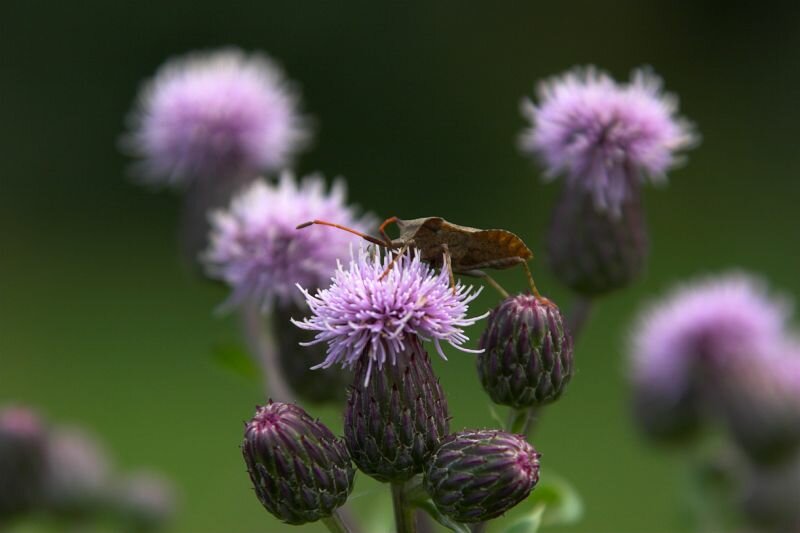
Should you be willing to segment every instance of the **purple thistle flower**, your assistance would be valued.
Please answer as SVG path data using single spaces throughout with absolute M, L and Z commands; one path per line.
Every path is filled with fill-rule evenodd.
M 439 342 L 445 341 L 457 349 L 472 353 L 481 353 L 461 346 L 468 338 L 461 328 L 472 325 L 489 314 L 467 319 L 468 304 L 478 296 L 480 289 L 476 291 L 457 282 L 455 290 L 450 286 L 448 272 L 444 268 L 437 274 L 431 266 L 421 260 L 418 251 L 399 257 L 386 275 L 382 277 L 392 261 L 391 254 L 381 254 L 380 249 L 371 251 L 360 248 L 346 269 L 340 264 L 334 275 L 331 286 L 312 295 L 298 283 L 313 314 L 302 321 L 292 320 L 300 328 L 319 332 L 308 345 L 325 342 L 329 345 L 326 359 L 314 368 L 327 368 L 338 363 L 345 367 L 353 367 L 360 358 L 369 357 L 369 365 L 364 382 L 368 382 L 373 363 L 380 369 L 385 362 L 395 363 L 397 355 L 405 350 L 411 336 L 433 341 L 440 356 L 447 359 Z
M 785 329 L 788 316 L 788 305 L 781 299 L 770 296 L 761 280 L 743 274 L 728 274 L 689 284 L 680 288 L 642 313 L 633 331 L 631 342 L 632 380 L 640 407 L 641 422 L 650 433 L 672 433 L 679 428 L 696 425 L 699 376 L 741 358 L 750 360 L 777 355 L 786 344 Z
M 293 303 L 302 303 L 302 298 L 295 288 L 296 283 L 315 288 L 327 285 L 338 259 L 346 256 L 350 245 L 359 238 L 345 232 L 331 231 L 327 228 L 313 227 L 297 230 L 297 224 L 313 219 L 331 220 L 359 229 L 366 229 L 372 222 L 370 217 L 357 218 L 353 209 L 345 205 L 346 189 L 343 180 L 336 181 L 326 194 L 324 179 L 315 175 L 304 178 L 298 183 L 290 173 L 284 173 L 276 186 L 260 180 L 255 182 L 233 199 L 229 208 L 211 214 L 210 246 L 202 257 L 209 276 L 226 282 L 233 290 L 224 307 L 234 307 L 252 299 L 268 310 L 275 301 L 283 307 Z
M 675 116 L 678 106 L 676 96 L 662 93 L 662 80 L 647 69 L 634 70 L 629 84 L 618 84 L 607 74 L 592 67 L 576 69 L 541 83 L 538 89 L 539 104 L 524 99 L 521 111 L 533 125 L 521 135 L 520 146 L 524 152 L 540 157 L 547 169 L 546 178 L 551 181 L 559 174 L 566 174 L 569 183 L 577 185 L 591 194 L 598 210 L 616 213 L 629 193 L 630 179 L 649 180 L 656 183 L 664 182 L 666 171 L 681 161 L 675 153 L 691 147 L 699 140 L 691 123 Z
M 281 71 L 269 58 L 261 54 L 248 54 L 234 48 L 207 52 L 197 52 L 167 61 L 141 90 L 136 108 L 130 119 L 130 132 L 123 140 L 123 145 L 133 154 L 142 158 L 138 169 L 146 183 L 182 186 L 197 178 L 221 178 L 281 169 L 288 164 L 309 137 L 306 121 L 298 114 L 298 98 Z

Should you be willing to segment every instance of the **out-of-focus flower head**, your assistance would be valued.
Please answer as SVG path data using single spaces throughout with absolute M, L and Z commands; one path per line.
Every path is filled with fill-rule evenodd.
M 160 530 L 174 515 L 176 504 L 175 490 L 171 482 L 160 474 L 154 472 L 140 471 L 127 476 L 117 483 L 114 501 L 114 507 L 121 517 L 129 523 L 137 527 L 137 531 L 151 531 Z
M 548 180 L 565 173 L 570 184 L 576 185 L 590 193 L 598 210 L 617 212 L 628 193 L 629 179 L 648 179 L 654 182 L 664 182 L 667 170 L 680 161 L 676 153 L 691 147 L 698 141 L 691 123 L 676 116 L 677 98 L 662 91 L 662 80 L 647 69 L 635 70 L 628 84 L 618 84 L 607 74 L 592 67 L 578 68 L 541 83 L 538 90 L 538 105 L 526 99 L 523 103 L 523 113 L 532 123 L 531 128 L 525 131 L 520 140 L 521 150 L 540 158 L 546 167 Z
M 5 406 L 0 409 L 0 522 L 4 522 L 31 510 L 40 501 L 44 477 L 43 463 L 48 433 L 44 423 L 36 412 L 29 408 L 21 406 Z
M 141 159 L 138 170 L 145 182 L 179 187 L 199 178 L 223 178 L 244 173 L 252 174 L 280 169 L 286 166 L 309 138 L 308 126 L 298 112 L 298 98 L 280 69 L 266 56 L 256 53 L 248 54 L 233 47 L 209 52 L 196 52 L 167 61 L 141 91 L 135 111 L 131 114 L 129 134 L 122 140 L 126 149 Z
M 722 368 L 734 360 L 747 360 L 751 364 L 758 364 L 758 360 L 779 355 L 786 344 L 786 325 L 790 308 L 785 300 L 768 294 L 765 284 L 758 279 L 745 274 L 734 273 L 691 283 L 679 288 L 641 314 L 633 331 L 631 346 L 632 380 L 636 394 L 646 399 L 648 418 L 661 419 L 660 424 L 680 410 L 686 415 L 693 412 L 693 389 L 699 371 L 711 371 Z
M 211 216 L 210 245 L 203 257 L 208 275 L 226 282 L 233 290 L 225 306 L 230 308 L 253 300 L 267 310 L 275 303 L 283 307 L 293 303 L 303 303 L 295 284 L 315 289 L 327 285 L 339 259 L 347 256 L 350 244 L 358 240 L 353 234 L 319 226 L 313 226 L 298 230 L 296 225 L 314 219 L 322 219 L 364 230 L 372 223 L 371 217 L 357 218 L 355 211 L 346 204 L 346 189 L 343 181 L 336 181 L 330 191 L 326 193 L 324 180 L 319 176 L 309 176 L 297 182 L 291 174 L 285 172 L 277 185 L 258 180 L 234 198 L 228 209 L 214 212 Z
M 318 332 L 311 344 L 326 342 L 328 346 L 327 358 L 317 367 L 326 368 L 338 363 L 345 367 L 353 367 L 360 358 L 369 358 L 369 369 L 375 364 L 380 368 L 385 363 L 394 363 L 397 355 L 405 350 L 412 336 L 433 341 L 439 354 L 445 358 L 440 342 L 445 341 L 461 351 L 474 352 L 462 346 L 468 339 L 462 328 L 471 325 L 488 314 L 473 318 L 466 317 L 468 305 L 480 293 L 457 282 L 455 290 L 450 286 L 448 272 L 444 269 L 439 273 L 421 259 L 416 250 L 398 257 L 391 266 L 392 255 L 378 250 L 369 251 L 361 247 L 353 256 L 347 269 L 340 264 L 329 288 L 320 290 L 314 296 L 301 287 L 312 313 L 311 317 L 293 323 L 301 328 Z M 365 380 L 369 381 L 369 370 Z
M 48 509 L 57 514 L 77 515 L 96 512 L 98 507 L 105 504 L 111 484 L 112 470 L 111 460 L 107 452 L 97 440 L 79 428 L 57 428 L 52 432 L 47 444 L 45 495 L 45 504 Z

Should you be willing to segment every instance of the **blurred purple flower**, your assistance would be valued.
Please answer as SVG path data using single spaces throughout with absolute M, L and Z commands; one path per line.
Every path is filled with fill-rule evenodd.
M 197 52 L 167 61 L 141 90 L 136 108 L 130 119 L 130 132 L 123 140 L 124 148 L 142 159 L 138 169 L 144 180 L 154 184 L 182 186 L 197 178 L 224 178 L 239 174 L 278 170 L 287 165 L 309 137 L 306 121 L 298 113 L 298 98 L 281 71 L 269 58 L 261 54 L 248 54 L 233 47 L 209 52 Z
M 749 275 L 736 273 L 711 278 L 685 285 L 667 297 L 655 303 L 641 315 L 634 329 L 631 346 L 634 382 L 654 392 L 668 395 L 684 383 L 692 366 L 698 363 L 719 364 L 738 356 L 750 358 L 778 355 L 786 344 L 786 326 L 790 308 L 786 301 L 769 295 L 763 282 Z
M 521 110 L 533 125 L 521 135 L 520 146 L 524 152 L 540 157 L 547 169 L 546 177 L 550 180 L 563 172 L 571 184 L 576 184 L 591 194 L 598 210 L 616 213 L 628 194 L 630 179 L 648 179 L 656 183 L 666 181 L 665 172 L 680 161 L 675 153 L 695 145 L 698 139 L 691 124 L 683 118 L 676 117 L 677 97 L 662 92 L 662 80 L 647 69 L 634 70 L 629 84 L 618 84 L 607 74 L 590 66 L 576 69 L 541 83 L 538 89 L 539 104 L 525 99 Z
M 397 259 L 386 276 L 382 278 L 392 259 L 391 255 L 360 248 L 346 269 L 340 265 L 334 275 L 330 288 L 318 291 L 313 297 L 306 289 L 301 288 L 313 315 L 301 321 L 292 320 L 300 328 L 319 332 L 308 345 L 325 342 L 329 345 L 326 360 L 315 368 L 327 368 L 338 363 L 345 367 L 353 367 L 360 358 L 369 357 L 369 367 L 364 380 L 368 382 L 373 363 L 380 368 L 387 362 L 394 364 L 398 354 L 404 350 L 411 336 L 433 341 L 441 357 L 446 358 L 440 344 L 442 340 L 463 351 L 477 353 L 481 352 L 461 347 L 468 339 L 461 328 L 471 325 L 488 314 L 473 318 L 466 318 L 468 305 L 480 292 L 456 282 L 455 292 L 450 285 L 446 268 L 437 274 L 431 266 L 421 261 L 418 252 L 414 251 Z
M 323 178 L 315 175 L 304 178 L 298 183 L 290 173 L 284 173 L 278 184 L 256 181 L 232 200 L 230 208 L 212 213 L 210 244 L 203 257 L 208 276 L 225 281 L 233 290 L 224 307 L 231 308 L 251 299 L 267 310 L 276 302 L 284 307 L 292 303 L 302 303 L 302 297 L 295 288 L 296 284 L 316 288 L 327 285 L 339 259 L 347 256 L 350 244 L 359 239 L 351 234 L 318 226 L 297 230 L 297 224 L 314 219 L 324 219 L 359 229 L 366 229 L 372 222 L 370 217 L 357 218 L 354 210 L 346 205 L 346 189 L 343 181 L 337 180 L 328 193 Z

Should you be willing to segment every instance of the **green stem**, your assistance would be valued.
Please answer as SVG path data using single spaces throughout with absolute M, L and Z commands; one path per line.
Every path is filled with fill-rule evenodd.
M 392 482 L 391 486 L 396 528 L 396 533 L 416 533 L 413 509 L 408 503 L 406 499 L 404 482 Z
M 244 336 L 251 353 L 261 368 L 267 395 L 275 401 L 290 402 L 295 400 L 294 396 L 284 379 L 270 325 L 262 314 L 258 304 L 254 300 L 245 304 L 241 312 L 242 326 Z
M 337 508 L 330 517 L 323 518 L 321 521 L 328 529 L 332 533 L 351 533 L 351 531 L 346 525 L 339 513 L 339 511 Z
M 574 299 L 572 306 L 566 320 L 567 329 L 571 334 L 574 342 L 582 330 L 591 312 L 593 305 L 593 301 L 590 297 L 586 297 L 578 294 Z

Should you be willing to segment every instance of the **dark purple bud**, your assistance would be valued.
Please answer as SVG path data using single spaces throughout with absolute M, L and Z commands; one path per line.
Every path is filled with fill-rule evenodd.
M 372 358 L 362 357 L 356 365 L 354 379 L 345 412 L 344 425 L 346 443 L 354 461 L 360 470 L 380 481 L 404 481 L 421 472 L 433 452 L 449 430 L 448 411 L 445 396 L 435 375 L 428 356 L 416 338 L 409 337 L 405 350 L 399 353 L 394 364 L 387 362 L 379 369 L 373 364 L 372 374 L 366 382 Z
M 27 408 L 19 407 L 7 407 L 0 410 L 0 525 L 8 520 L 29 511 L 38 501 L 43 490 L 46 432 L 37 414 Z
M 310 311 L 294 306 L 275 308 L 272 318 L 281 368 L 289 387 L 302 399 L 315 404 L 324 403 L 343 404 L 346 398 L 348 387 L 352 380 L 352 372 L 342 368 L 338 365 L 327 368 L 310 369 L 322 362 L 326 356 L 326 345 L 321 343 L 308 346 L 300 346 L 300 342 L 310 341 L 314 338 L 308 331 L 297 328 L 289 320 L 306 315 Z
M 498 517 L 525 499 L 539 480 L 539 455 L 522 435 L 516 435 L 497 430 L 466 430 L 448 437 L 434 454 L 425 472 L 425 487 L 439 510 L 456 521 L 468 523 L 483 521 Z
M 573 368 L 573 350 L 572 339 L 564 324 L 563 318 L 557 306 L 547 299 L 521 294 L 504 299 L 490 314 L 487 327 L 480 340 L 480 347 L 485 351 L 477 356 L 477 365 L 479 376 L 484 388 L 495 403 L 521 408 L 543 405 L 556 400 L 561 394 L 572 376 Z
M 271 402 L 257 410 L 255 417 L 247 424 L 242 449 L 243 455 L 258 498 L 268 511 L 284 522 L 297 525 L 318 520 L 330 516 L 333 511 L 345 503 L 352 489 L 355 473 L 345 443 L 338 438 L 323 424 L 313 419 L 299 405 Z
M 548 257 L 552 271 L 560 281 L 578 293 L 590 296 L 600 295 L 626 286 L 638 278 L 644 269 L 648 252 L 648 238 L 639 184 L 635 178 L 629 178 L 629 193 L 622 202 L 619 212 L 598 209 L 590 193 L 577 186 L 565 185 L 552 216 L 547 238 Z

